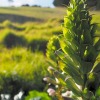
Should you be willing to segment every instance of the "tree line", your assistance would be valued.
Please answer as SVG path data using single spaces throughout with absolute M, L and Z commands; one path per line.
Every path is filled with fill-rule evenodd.
M 53 2 L 54 6 L 61 7 L 67 6 L 68 5 L 70 0 L 54 0 Z M 100 0 L 87 0 L 88 7 L 94 7 L 94 6 L 98 9 L 100 9 Z
M 53 2 L 54 6 L 59 7 L 63 7 L 68 5 L 70 0 L 54 0 Z M 100 0 L 87 0 L 88 7 L 94 7 L 95 5 L 96 9 L 100 9 Z M 7 0 L 10 2 L 14 2 L 14 0 Z

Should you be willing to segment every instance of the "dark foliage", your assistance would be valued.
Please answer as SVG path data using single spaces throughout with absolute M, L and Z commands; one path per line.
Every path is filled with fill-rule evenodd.
M 21 90 L 25 93 L 22 95 L 27 96 L 29 91 L 34 90 L 43 91 L 43 90 L 45 86 L 45 85 L 42 81 L 43 75 L 41 78 L 41 82 L 40 79 L 40 78 L 35 77 L 36 79 L 35 80 L 40 80 L 38 81 L 37 82 L 33 80 L 28 80 L 26 79 L 25 81 L 25 78 L 23 78 L 20 76 L 16 74 L 17 75 L 13 75 L 5 74 L 0 73 L 0 84 L 1 82 L 0 87 L 0 95 L 3 94 L 10 94 L 11 98 L 11 100 L 13 100 L 14 96 L 20 92 Z
M 97 10 L 100 10 L 100 0 L 98 0 L 97 5 Z
M 53 6 L 64 6 L 68 5 L 70 0 L 54 0 L 53 4 L 55 5 Z
M 27 42 L 25 38 L 22 36 L 18 36 L 10 32 L 4 37 L 3 42 L 3 43 L 7 48 L 11 48 L 17 46 L 25 46 Z
M 99 0 L 87 0 L 87 3 L 89 7 L 96 6 L 98 1 Z
M 71 0 L 54 0 L 53 4 L 55 5 L 53 6 L 64 6 L 64 7 L 69 4 L 69 1 Z M 100 9 L 100 0 L 87 0 L 88 7 L 90 7 L 97 6 L 97 9 Z
M 0 95 L 1 93 L 4 94 L 10 94 L 12 99 L 13 99 L 13 98 L 15 94 L 16 96 L 17 92 L 18 94 L 21 89 L 23 81 L 24 80 L 20 79 L 22 78 L 17 75 L 12 76 L 8 74 L 5 75 L 5 74 L 0 73 L 0 84 L 1 82 L 0 87 Z
M 22 6 L 27 7 L 31 6 L 28 4 L 23 4 Z
M 28 45 L 28 48 L 32 50 L 33 51 L 41 51 L 45 53 L 46 51 L 47 42 L 49 42 L 45 39 L 34 39 L 31 41 L 30 42 Z

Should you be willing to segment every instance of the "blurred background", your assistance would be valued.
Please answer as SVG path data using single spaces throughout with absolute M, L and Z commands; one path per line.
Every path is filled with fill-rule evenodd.
M 63 22 L 63 18 L 66 14 L 66 8 L 69 4 L 69 0 L 0 0 L 0 100 L 30 100 L 31 96 L 33 97 L 34 92 L 38 91 L 36 95 L 41 95 L 43 96 L 44 94 L 39 94 L 38 92 L 44 93 L 45 92 L 46 93 L 48 85 L 47 85 L 42 81 L 44 76 L 51 76 L 48 74 L 47 67 L 49 66 L 48 62 L 49 60 L 46 56 L 47 43 L 52 36 L 56 36 L 57 35 L 62 34 L 62 28 L 61 26 Z M 93 14 L 93 18 L 92 22 L 99 23 L 100 23 L 100 10 L 99 12 L 100 6 L 100 0 L 88 0 L 87 4 L 91 15 Z M 100 24 L 98 24 L 96 34 L 95 32 L 96 39 L 98 39 L 100 35 Z M 55 98 L 51 98 L 46 94 L 45 94 L 45 98 L 46 96 L 49 98 L 44 100 L 51 100 L 55 99 L 56 100 Z M 29 95 L 31 95 L 27 98 L 25 98 Z

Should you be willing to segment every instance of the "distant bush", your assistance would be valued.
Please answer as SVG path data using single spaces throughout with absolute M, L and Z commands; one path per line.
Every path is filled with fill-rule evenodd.
M 35 91 L 30 91 L 29 94 L 25 99 L 26 100 L 51 100 L 51 99 L 48 95 L 48 94 L 44 92 L 40 92 L 33 90 Z
M 8 32 L 4 38 L 3 40 L 3 44 L 8 48 L 14 47 L 17 46 L 25 46 L 27 42 L 25 38 L 22 36 L 18 36 L 12 33 L 13 32 Z
M 36 5 L 32 5 L 32 7 L 40 7 L 42 6 Z
M 28 45 L 29 46 L 27 47 L 33 51 L 40 51 L 45 52 L 46 50 L 47 42 L 49 42 L 45 39 L 34 39 L 30 41 Z
M 23 4 L 22 6 L 27 7 L 31 6 L 28 4 Z

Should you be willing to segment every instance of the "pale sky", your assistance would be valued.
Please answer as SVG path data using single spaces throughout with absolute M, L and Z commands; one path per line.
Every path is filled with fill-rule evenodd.
M 21 6 L 23 4 L 36 5 L 34 4 L 39 5 L 45 7 L 53 7 L 53 3 L 52 5 L 53 0 L 14 0 L 14 2 L 10 3 L 9 4 L 8 0 L 0 0 L 0 7 L 3 6 L 10 6 L 8 5 Z

